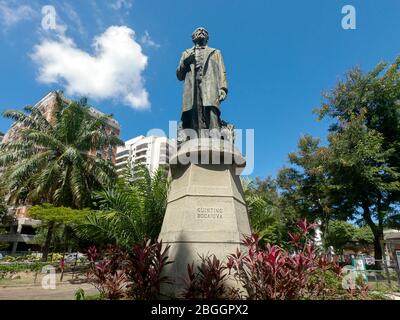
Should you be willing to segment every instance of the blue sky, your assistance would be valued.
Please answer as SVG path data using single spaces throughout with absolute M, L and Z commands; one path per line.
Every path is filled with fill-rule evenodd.
M 214 0 L 188 1 L 181 0 L 45 1 L 0 0 L 0 110 L 33 104 L 51 90 L 58 89 L 71 90 L 73 98 L 78 98 L 82 90 L 90 91 L 89 103 L 105 113 L 112 113 L 122 126 L 121 137 L 126 140 L 156 127 L 168 131 L 168 121 L 180 119 L 182 84 L 176 80 L 175 70 L 182 51 L 191 45 L 190 34 L 196 26 L 205 26 L 210 34 L 210 46 L 219 48 L 223 54 L 228 73 L 229 95 L 222 107 L 222 117 L 240 129 L 255 129 L 255 165 L 254 176 L 276 175 L 277 171 L 287 163 L 287 154 L 296 150 L 297 142 L 302 135 L 307 133 L 326 139 L 328 122 L 316 122 L 311 110 L 320 105 L 322 92 L 331 88 L 346 71 L 357 65 L 367 71 L 381 61 L 392 62 L 399 53 L 400 0 L 329 1 L 311 0 Z M 43 5 L 52 5 L 56 8 L 58 29 L 43 31 L 41 10 Z M 344 30 L 341 25 L 343 6 L 350 4 L 356 8 L 357 30 Z M 116 56 L 115 64 L 98 56 L 111 50 Z M 57 53 L 50 50 L 67 47 L 65 59 L 61 61 Z M 0 118 L 0 131 L 6 132 L 11 122 Z M 66 66 L 64 77 L 53 74 L 55 67 Z M 95 36 L 104 50 L 96 53 L 92 45 Z M 88 70 L 95 71 L 100 65 L 109 68 L 92 77 Z M 83 81 L 81 86 L 69 82 L 77 76 Z M 112 50 L 115 35 L 121 36 L 115 45 L 118 50 Z M 118 55 L 114 51 L 128 53 L 134 51 L 133 55 Z M 132 73 L 127 72 L 123 65 L 132 66 Z M 132 29 L 135 35 L 131 43 L 125 38 L 133 35 Z

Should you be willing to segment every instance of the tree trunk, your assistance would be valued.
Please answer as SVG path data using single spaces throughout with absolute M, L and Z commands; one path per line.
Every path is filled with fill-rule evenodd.
M 383 254 L 382 249 L 381 242 L 383 239 L 383 230 L 378 230 L 378 232 L 376 233 L 374 233 L 374 253 L 375 251 L 374 257 L 376 261 L 375 260 L 375 265 L 377 269 L 381 270 L 382 269 L 382 258 Z M 377 260 L 381 260 L 381 261 L 377 261 Z
M 363 202 L 362 205 L 363 211 L 363 215 L 364 219 L 370 228 L 373 233 L 374 237 L 374 249 L 375 267 L 379 270 L 383 269 L 382 268 L 382 261 L 376 261 L 378 260 L 382 260 L 382 253 L 381 240 L 383 240 L 383 228 L 381 225 L 377 226 L 372 219 L 370 210 L 369 205 L 367 202 Z
M 43 249 L 43 253 L 42 260 L 44 262 L 46 262 L 48 257 L 49 251 L 50 246 L 53 233 L 54 229 L 55 223 L 54 221 L 50 221 L 49 224 L 45 242 Z
M 384 239 L 383 228 L 383 218 L 384 214 L 382 212 L 382 195 L 380 192 L 378 196 L 377 206 L 378 226 L 377 231 L 377 236 L 374 235 L 374 237 L 375 259 L 382 260 L 383 256 L 382 247 L 381 243 Z M 383 261 L 379 261 L 381 262 L 376 263 L 377 268 L 382 269 L 383 265 Z M 379 256 L 379 258 L 376 257 Z

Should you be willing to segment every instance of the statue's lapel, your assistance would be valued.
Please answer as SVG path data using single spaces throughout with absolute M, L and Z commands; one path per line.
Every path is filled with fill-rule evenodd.
M 208 62 L 210 57 L 216 50 L 217 49 L 207 47 L 205 50 L 206 50 L 205 58 L 204 61 L 203 70 L 203 74 L 205 73 L 208 66 Z
M 216 49 L 207 47 L 205 50 L 206 50 L 206 53 L 204 61 L 207 62 L 212 53 L 213 53 L 217 50 Z

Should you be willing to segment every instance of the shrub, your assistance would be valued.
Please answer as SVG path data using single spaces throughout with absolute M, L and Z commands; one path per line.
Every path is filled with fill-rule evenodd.
M 277 245 L 261 245 L 260 238 L 256 233 L 242 241 L 246 249 L 245 253 L 239 250 L 234 254 L 229 255 L 227 264 L 222 263 L 215 255 L 205 257 L 201 256 L 201 263 L 195 268 L 194 263 L 187 265 L 187 271 L 186 284 L 181 297 L 187 299 L 241 299 L 245 296 L 249 299 L 255 300 L 312 299 L 370 299 L 367 286 L 359 278 L 354 289 L 345 290 L 342 285 L 343 275 L 342 270 L 336 262 L 329 262 L 324 254 L 320 253 L 309 238 L 310 232 L 315 226 L 305 220 L 298 223 L 300 232 L 296 234 L 288 234 L 291 240 L 289 249 L 285 250 Z M 88 250 L 88 255 L 90 263 L 89 274 L 89 281 L 97 287 L 102 298 L 111 299 L 129 298 L 139 300 L 150 300 L 159 298 L 161 284 L 169 281 L 167 277 L 162 275 L 163 268 L 170 263 L 167 255 L 169 247 L 162 250 L 162 242 L 145 241 L 136 245 L 129 251 L 124 251 L 116 247 L 109 246 L 101 255 L 94 246 Z M 236 279 L 245 292 L 229 286 L 228 278 Z
M 245 239 L 244 243 L 248 252 L 244 254 L 238 250 L 236 254 L 230 255 L 227 264 L 230 271 L 246 290 L 249 299 L 260 300 L 309 299 L 320 299 L 364 297 L 367 292 L 367 286 L 359 286 L 353 290 L 346 291 L 341 286 L 341 270 L 337 264 L 328 262 L 324 255 L 319 254 L 312 242 L 308 239 L 309 231 L 315 227 L 305 220 L 297 223 L 301 232 L 298 236 L 290 234 L 291 251 L 286 251 L 278 246 L 268 244 L 264 247 L 259 245 L 260 237 L 255 234 Z
M 75 300 L 102 300 L 101 295 L 98 294 L 94 295 L 86 295 L 85 291 L 81 288 L 79 288 L 75 293 Z
M 149 239 L 140 244 L 134 246 L 132 250 L 128 254 L 124 266 L 125 273 L 129 282 L 128 287 L 129 288 L 128 295 L 131 298 L 137 300 L 147 300 L 156 299 L 160 294 L 161 284 L 169 282 L 167 276 L 162 276 L 162 272 L 165 266 L 171 263 L 168 259 L 168 251 L 171 246 L 167 246 L 163 251 L 162 246 L 162 242 L 157 242 L 152 243 Z
M 200 256 L 201 260 L 201 264 L 198 266 L 196 271 L 193 263 L 187 266 L 187 277 L 185 280 L 185 287 L 183 291 L 183 298 L 188 299 L 201 299 L 212 300 L 232 298 L 236 297 L 239 298 L 239 293 L 235 290 L 226 284 L 227 273 L 226 272 L 227 267 L 222 264 L 214 254 L 210 256 Z
M 96 287 L 100 293 L 100 296 L 106 299 L 115 300 L 124 297 L 124 287 L 126 279 L 125 275 L 123 274 L 121 270 L 116 270 L 116 263 L 118 263 L 116 256 L 110 257 L 108 256 L 108 252 L 106 252 L 102 260 L 96 261 L 99 256 L 96 247 L 92 247 L 88 249 L 88 254 L 90 265 L 88 272 L 88 281 Z
M 88 249 L 88 254 L 90 265 L 88 275 L 88 280 L 99 290 L 101 297 L 112 300 L 124 297 L 139 300 L 147 300 L 156 299 L 160 294 L 160 290 L 161 284 L 168 281 L 167 277 L 162 275 L 163 268 L 170 263 L 167 255 L 169 246 L 162 250 L 162 242 L 152 242 L 149 240 L 134 246 L 131 251 L 126 252 L 114 246 L 109 246 L 101 255 L 94 246 Z

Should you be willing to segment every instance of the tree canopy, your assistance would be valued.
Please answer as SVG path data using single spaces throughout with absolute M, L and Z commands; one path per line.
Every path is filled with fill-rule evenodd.
M 47 120 L 46 116 L 38 107 L 26 107 L 24 111 L 9 110 L 2 113 L 5 117 L 16 121 L 17 138 L 1 144 L 0 149 L 0 166 L 5 167 L 4 178 L 7 188 L 10 192 L 10 202 L 31 204 L 50 203 L 56 206 L 63 206 L 77 208 L 82 208 L 91 204 L 91 196 L 93 191 L 109 184 L 116 178 L 114 165 L 109 161 L 92 154 L 99 150 L 104 150 L 122 143 L 117 136 L 107 134 L 105 129 L 107 117 L 94 118 L 89 112 L 89 107 L 79 102 L 73 102 L 66 104 L 58 97 L 53 121 Z
M 300 216 L 306 215 L 311 218 L 321 220 L 325 228 L 332 219 L 355 220 L 360 224 L 368 226 L 374 236 L 375 259 L 382 259 L 382 251 L 380 242 L 383 238 L 383 228 L 397 222 L 400 197 L 400 56 L 392 65 L 380 64 L 370 72 L 364 73 L 358 68 L 352 70 L 330 91 L 324 94 L 324 100 L 321 107 L 315 111 L 320 119 L 327 117 L 334 121 L 329 130 L 327 146 L 321 146 L 318 139 L 308 136 L 301 138 L 299 144 L 299 151 L 288 156 L 292 167 L 281 170 L 278 175 L 278 182 L 287 207 Z M 342 235 L 349 231 L 349 226 L 341 225 Z

